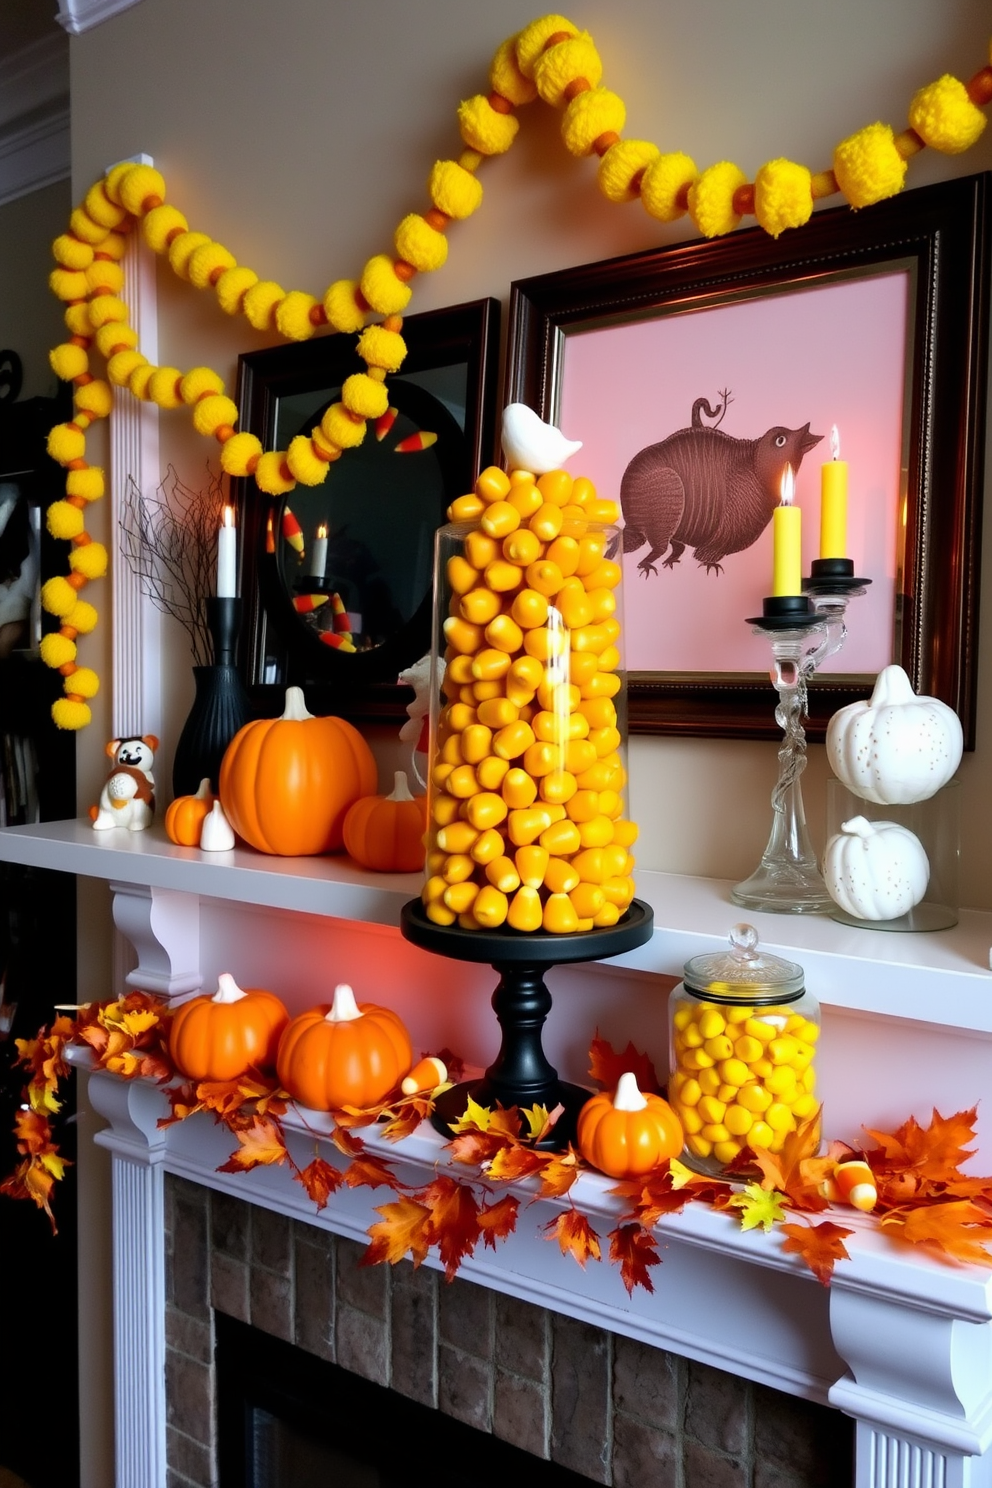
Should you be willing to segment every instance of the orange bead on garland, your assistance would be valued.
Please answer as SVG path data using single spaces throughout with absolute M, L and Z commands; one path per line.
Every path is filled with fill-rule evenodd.
M 897 135 L 886 124 L 874 123 L 837 145 L 830 169 L 816 173 L 783 158 L 765 163 L 751 183 L 737 166 L 725 160 L 699 173 L 690 156 L 620 136 L 626 121 L 623 100 L 601 85 L 602 65 L 592 39 L 560 14 L 538 19 L 499 46 L 489 70 L 490 91 L 461 102 L 457 117 L 464 148 L 458 158 L 435 162 L 428 179 L 429 209 L 403 217 L 394 235 L 393 251 L 370 257 L 357 280 L 335 279 L 320 298 L 261 279 L 168 202 L 163 175 L 148 164 L 119 163 L 91 187 L 52 246 L 57 265 L 49 285 L 64 302 L 69 339 L 51 351 L 52 369 L 75 387 L 73 419 L 52 429 L 47 450 L 68 472 L 66 498 L 48 509 L 49 531 L 73 544 L 69 576 L 52 579 L 43 588 L 42 603 L 62 624 L 42 641 L 42 659 L 65 676 L 65 696 L 52 706 L 57 726 L 76 730 L 91 721 L 90 700 L 100 687 L 96 673 L 76 663 L 76 638 L 95 627 L 97 611 L 78 596 L 84 585 L 106 573 L 107 551 L 87 535 L 83 515 L 87 503 L 104 495 L 104 473 L 85 461 L 86 430 L 111 411 L 114 387 L 166 409 L 188 407 L 197 431 L 219 441 L 221 466 L 228 476 L 253 476 L 261 491 L 280 497 L 298 484 L 319 485 L 341 453 L 363 442 L 367 421 L 380 419 L 389 409 L 385 381 L 405 360 L 402 321 L 415 275 L 440 269 L 447 257 L 446 227 L 471 215 L 481 204 L 483 190 L 475 175 L 484 158 L 509 150 L 519 128 L 514 110 L 538 97 L 562 112 L 561 136 L 571 155 L 599 157 L 598 186 L 611 202 L 640 200 L 651 216 L 668 223 L 687 213 L 704 237 L 728 233 L 749 213 L 772 236 L 806 223 L 817 200 L 841 191 L 854 208 L 869 205 L 901 190 L 909 158 L 926 146 L 959 154 L 974 145 L 987 124 L 982 108 L 992 100 L 992 66 L 985 65 L 966 85 L 948 74 L 919 90 L 910 103 L 907 128 Z M 127 235 L 139 225 L 148 245 L 167 260 L 177 276 L 202 290 L 213 290 L 222 311 L 291 340 L 305 340 L 324 327 L 358 337 L 357 349 L 368 370 L 347 378 L 341 397 L 312 431 L 291 440 L 288 450 L 265 451 L 256 435 L 237 431 L 237 407 L 212 369 L 154 367 L 140 350 L 121 292 Z M 89 371 L 93 348 L 106 362 L 105 380 Z M 365 325 L 370 313 L 383 317 L 380 324 Z

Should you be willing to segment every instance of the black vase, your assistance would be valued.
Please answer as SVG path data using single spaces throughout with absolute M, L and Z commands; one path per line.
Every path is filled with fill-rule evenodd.
M 234 647 L 240 616 L 240 600 L 210 598 L 207 602 L 208 625 L 214 644 L 215 664 L 194 667 L 195 699 L 176 748 L 173 769 L 173 796 L 194 794 L 203 778 L 209 778 L 213 791 L 217 790 L 220 765 L 228 745 L 236 733 L 250 719 L 250 701 L 237 669 L 233 663 Z

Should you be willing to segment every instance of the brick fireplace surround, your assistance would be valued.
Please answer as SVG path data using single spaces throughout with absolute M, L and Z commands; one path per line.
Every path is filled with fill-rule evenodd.
M 847 1416 L 457 1278 L 450 1286 L 437 1271 L 412 1265 L 359 1267 L 363 1245 L 179 1178 L 167 1177 L 165 1189 L 166 1251 L 166 1364 L 168 1488 L 215 1488 L 213 1316 L 216 1310 L 526 1450 L 614 1488 L 849 1488 L 853 1477 L 853 1423 Z

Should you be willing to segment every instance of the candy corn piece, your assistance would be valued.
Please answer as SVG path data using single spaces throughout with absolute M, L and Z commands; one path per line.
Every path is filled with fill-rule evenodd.
M 351 635 L 339 634 L 333 631 L 324 631 L 319 634 L 319 640 L 324 644 L 334 649 L 350 652 L 356 651 Z
M 399 441 L 395 447 L 395 452 L 400 453 L 417 452 L 429 448 L 437 442 L 438 434 L 427 431 L 419 431 Z
M 397 409 L 390 405 L 386 411 L 375 421 L 374 428 L 377 441 L 382 441 L 390 431 L 397 417 Z
M 836 1190 L 837 1198 L 866 1213 L 874 1209 L 878 1195 L 874 1176 L 868 1164 L 859 1158 L 838 1164 L 834 1174 L 833 1185 Z
M 304 554 L 305 542 L 303 532 L 295 515 L 287 504 L 284 508 L 281 521 L 281 530 L 283 538 L 294 550 L 302 558 Z
M 304 614 L 313 612 L 328 602 L 328 596 L 324 594 L 315 594 L 296 595 L 293 599 L 293 606 L 297 613 Z
M 443 1061 L 434 1056 L 428 1056 L 420 1061 L 401 1082 L 402 1093 L 408 1096 L 433 1090 L 447 1080 L 447 1069 Z
M 338 592 L 333 592 L 330 598 L 334 617 L 334 630 L 340 634 L 351 636 L 350 624 L 344 604 Z

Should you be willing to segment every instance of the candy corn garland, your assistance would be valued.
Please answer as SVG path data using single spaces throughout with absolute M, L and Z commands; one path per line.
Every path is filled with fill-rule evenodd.
M 114 386 L 165 408 L 190 407 L 196 430 L 219 441 L 222 468 L 228 475 L 253 476 L 262 491 L 278 497 L 300 484 L 319 485 L 344 451 L 361 443 L 370 418 L 378 436 L 390 410 L 384 379 L 400 367 L 407 351 L 400 331 L 415 274 L 440 269 L 447 256 L 446 228 L 479 208 L 483 190 L 475 174 L 484 159 L 508 151 L 520 125 L 513 111 L 538 97 L 561 111 L 564 146 L 575 156 L 599 156 L 598 187 L 611 202 L 640 200 L 651 216 L 668 223 L 688 213 L 699 232 L 708 238 L 730 232 L 750 213 L 771 236 L 806 223 L 816 201 L 840 191 L 855 208 L 895 195 L 903 186 L 908 159 L 927 145 L 947 153 L 960 153 L 975 144 L 987 122 L 981 108 L 992 100 L 992 66 L 983 66 L 967 85 L 948 75 L 918 90 L 909 107 L 909 127 L 898 134 L 882 122 L 870 125 L 836 146 L 832 168 L 816 173 L 783 158 L 764 164 L 753 181 L 727 160 L 701 171 L 681 152 L 663 153 L 650 142 L 622 139 L 626 109 L 618 95 L 601 86 L 602 64 L 591 37 L 558 14 L 543 16 L 501 45 L 490 66 L 488 95 L 478 94 L 459 105 L 458 123 L 465 148 L 457 159 L 437 161 L 428 176 L 429 210 L 404 216 L 394 235 L 394 251 L 370 257 L 358 280 L 336 279 L 320 298 L 262 279 L 206 234 L 191 230 L 182 212 L 167 202 L 164 177 L 149 165 L 118 164 L 92 186 L 53 246 L 52 290 L 66 303 L 65 321 L 71 338 L 51 351 L 52 368 L 75 387 L 73 419 L 52 429 L 47 448 L 67 472 L 66 497 L 50 506 L 47 523 L 53 535 L 73 543 L 68 575 L 48 580 L 41 602 L 62 624 L 42 642 L 42 659 L 65 676 L 65 696 L 52 706 L 58 727 L 80 729 L 91 720 L 90 700 L 100 687 L 96 672 L 76 663 L 76 639 L 96 625 L 96 610 L 79 596 L 85 584 L 106 574 L 108 552 L 85 532 L 85 507 L 104 493 L 104 474 L 84 459 L 89 424 L 110 414 Z M 285 451 L 265 451 L 256 435 L 236 431 L 237 409 L 218 374 L 208 368 L 154 367 L 141 352 L 121 292 L 127 234 L 139 225 L 146 240 L 186 282 L 214 291 L 225 314 L 243 313 L 253 327 L 303 341 L 323 327 L 358 336 L 358 351 L 368 370 L 347 378 L 339 401 L 308 436 L 296 436 Z M 89 371 L 93 348 L 106 362 L 105 380 Z M 383 317 L 380 324 L 365 325 L 370 313 Z

